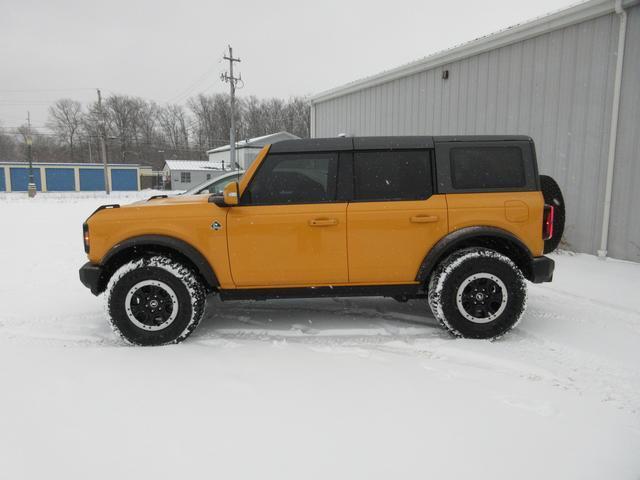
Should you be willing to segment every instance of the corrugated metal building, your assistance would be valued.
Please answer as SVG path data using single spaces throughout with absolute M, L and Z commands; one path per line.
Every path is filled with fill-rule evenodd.
M 525 134 L 535 138 L 541 173 L 552 175 L 562 186 L 567 206 L 566 248 L 591 253 L 606 250 L 611 257 L 640 261 L 640 6 L 637 1 L 592 0 L 436 54 L 412 63 L 317 95 L 312 98 L 311 131 L 313 137 L 331 137 L 343 133 L 349 135 L 476 134 Z M 610 201 L 610 220 L 606 208 L 608 197 Z

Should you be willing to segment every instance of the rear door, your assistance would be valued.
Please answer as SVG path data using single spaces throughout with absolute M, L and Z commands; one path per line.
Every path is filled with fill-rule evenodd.
M 415 281 L 418 269 L 426 254 L 437 241 L 447 233 L 447 209 L 445 195 L 434 195 L 432 176 L 433 166 L 433 151 L 429 149 L 383 150 L 355 151 L 353 157 L 353 173 L 354 183 L 353 200 L 347 208 L 349 277 L 351 283 L 409 283 Z

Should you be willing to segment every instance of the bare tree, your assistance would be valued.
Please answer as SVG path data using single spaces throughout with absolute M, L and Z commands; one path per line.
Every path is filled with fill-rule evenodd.
M 188 99 L 187 107 L 175 104 L 159 106 L 153 101 L 125 95 L 111 95 L 104 100 L 104 108 L 107 125 L 107 134 L 112 140 L 107 142 L 108 159 L 113 162 L 126 162 L 145 163 L 161 169 L 165 158 L 204 158 L 204 151 L 226 144 L 229 140 L 230 116 L 229 96 L 225 94 L 201 95 Z M 33 129 L 33 157 L 40 161 L 97 160 L 99 127 L 101 120 L 95 103 L 89 104 L 85 110 L 79 102 L 66 98 L 57 101 L 50 109 L 48 125 L 55 133 L 39 132 Z M 276 98 L 262 99 L 253 96 L 238 100 L 237 139 L 250 138 L 285 130 L 302 137 L 309 137 L 309 101 L 303 97 L 292 97 L 286 100 Z M 0 159 L 14 160 L 23 157 L 26 125 L 11 132 L 0 130 Z
M 244 129 L 244 136 L 250 138 L 260 136 L 267 134 L 265 122 L 266 112 L 261 100 L 254 96 L 251 96 L 246 99 L 242 100 L 243 123 Z
M 198 144 L 210 147 L 219 146 L 229 141 L 230 115 L 229 96 L 225 94 L 205 95 L 201 94 L 188 100 L 188 105 L 195 118 L 192 123 L 192 132 Z
M 179 149 L 183 148 L 188 149 L 189 145 L 189 136 L 187 126 L 187 116 L 184 108 L 180 105 L 170 104 L 158 109 L 157 117 L 161 130 L 169 144 L 174 149 Z
M 32 154 L 34 162 L 60 162 L 68 159 L 68 154 L 65 147 L 61 148 L 58 138 L 54 135 L 39 132 L 38 129 L 32 127 L 30 131 L 30 135 L 32 139 Z M 19 160 L 27 161 L 27 139 L 29 136 L 29 128 L 27 124 L 23 124 L 15 129 L 13 133 L 16 140 L 16 156 L 15 160 Z
M 158 107 L 155 102 L 151 101 L 147 102 L 139 98 L 139 107 L 136 113 L 136 133 L 140 143 L 145 147 L 149 147 L 159 140 L 159 135 L 157 127 L 158 123 L 157 119 L 158 115 Z
M 74 149 L 74 145 L 82 127 L 83 117 L 82 106 L 80 102 L 67 98 L 56 101 L 49 109 L 49 119 L 46 125 L 56 133 L 63 142 L 68 146 L 70 159 L 73 161 L 75 157 Z
M 310 103 L 308 99 L 303 97 L 292 97 L 287 103 L 284 108 L 284 116 L 285 122 L 284 129 L 289 132 L 303 138 L 308 138 L 310 135 Z
M 108 133 L 112 136 L 117 137 L 119 141 L 119 145 L 112 148 L 120 150 L 121 161 L 126 162 L 126 156 L 127 152 L 136 151 L 131 147 L 135 144 L 136 134 L 136 121 L 139 115 L 140 105 L 139 99 L 124 95 L 111 95 L 104 102 L 105 113 Z
M 5 132 L 1 124 L 0 125 L 0 161 L 6 161 L 15 160 L 16 152 L 16 141 L 14 135 L 6 133 Z

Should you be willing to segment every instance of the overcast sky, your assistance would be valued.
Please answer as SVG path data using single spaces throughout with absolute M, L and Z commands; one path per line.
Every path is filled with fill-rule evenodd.
M 38 127 L 46 122 L 48 104 L 57 98 L 70 97 L 83 101 L 95 100 L 95 88 L 100 87 L 104 94 L 124 93 L 156 100 L 180 102 L 197 93 L 225 92 L 229 88 L 218 79 L 227 66 L 220 60 L 229 42 L 243 62 L 238 66 L 246 85 L 239 95 L 257 95 L 262 97 L 313 94 L 420 58 L 435 52 L 575 3 L 567 0 L 473 0 L 443 1 L 405 0 L 381 1 L 369 0 L 277 1 L 251 0 L 222 2 L 218 0 L 113 0 L 97 2 L 89 0 L 0 0 L 0 123 L 6 127 L 21 125 L 30 109 L 33 123 Z

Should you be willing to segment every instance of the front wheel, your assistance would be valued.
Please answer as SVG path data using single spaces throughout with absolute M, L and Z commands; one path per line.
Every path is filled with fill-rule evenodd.
M 524 312 L 526 301 L 526 284 L 520 269 L 507 257 L 493 250 L 484 248 L 467 248 L 454 253 L 440 263 L 431 277 L 428 292 L 429 304 L 434 315 L 445 328 L 454 335 L 460 337 L 482 339 L 495 339 L 503 335 L 515 326 Z
M 148 346 L 177 343 L 185 339 L 196 327 L 203 316 L 206 292 L 199 278 L 191 269 L 168 257 L 157 255 L 131 261 L 120 267 L 113 275 L 107 288 L 106 304 L 110 322 L 115 332 L 131 344 Z

